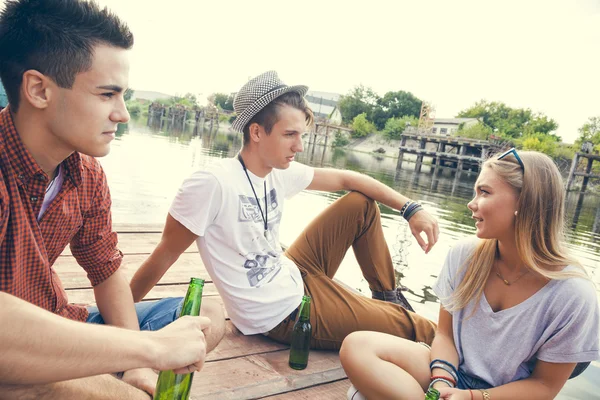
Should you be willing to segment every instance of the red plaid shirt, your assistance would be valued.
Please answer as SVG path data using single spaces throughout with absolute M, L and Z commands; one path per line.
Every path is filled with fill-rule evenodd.
M 111 198 L 105 175 L 98 161 L 91 157 L 74 153 L 61 163 L 65 177 L 62 187 L 38 223 L 37 218 L 40 211 L 49 179 L 25 147 L 16 131 L 8 106 L 0 114 L 0 291 L 4 291 L 57 314 L 74 320 L 85 321 L 88 314 L 84 306 L 69 304 L 66 293 L 53 265 L 57 258 L 69 243 L 73 255 L 86 272 L 93 286 L 103 282 L 119 268 L 123 255 L 117 248 L 117 234 L 112 231 L 111 216 Z

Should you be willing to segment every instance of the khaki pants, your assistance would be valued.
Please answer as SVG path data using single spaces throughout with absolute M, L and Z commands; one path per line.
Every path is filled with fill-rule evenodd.
M 304 282 L 305 293 L 311 296 L 311 321 L 313 332 L 311 343 L 311 348 L 337 350 L 346 336 L 354 331 L 367 330 L 387 333 L 412 340 L 431 344 L 434 336 L 436 325 L 429 320 L 392 303 L 371 299 L 349 291 L 335 282 L 333 278 L 349 247 L 352 246 L 363 274 L 372 290 L 392 290 L 396 286 L 393 264 L 382 230 L 379 209 L 374 201 L 357 192 L 352 192 L 336 201 L 319 215 L 287 250 L 286 254 L 300 269 Z M 292 329 L 296 319 L 297 310 L 268 333 L 269 337 L 280 342 L 289 343 Z

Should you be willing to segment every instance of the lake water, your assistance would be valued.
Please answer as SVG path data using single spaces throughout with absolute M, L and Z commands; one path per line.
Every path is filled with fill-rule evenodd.
M 397 211 L 381 206 L 384 233 L 397 268 L 397 275 L 409 290 L 407 297 L 417 311 L 435 320 L 439 309 L 436 298 L 431 290 L 448 251 L 456 241 L 474 234 L 474 222 L 466 205 L 473 195 L 473 185 L 477 177 L 475 173 L 463 173 L 456 180 L 452 171 L 446 170 L 435 178 L 424 165 L 422 173 L 413 173 L 414 164 L 404 162 L 401 170 L 396 171 L 396 159 L 369 154 L 328 148 L 324 153 L 323 147 L 305 147 L 305 151 L 296 157 L 297 161 L 317 167 L 331 167 L 354 170 L 370 175 L 411 198 L 420 201 L 429 212 L 438 218 L 440 227 L 439 241 L 428 255 L 424 255 Z M 204 131 L 194 135 L 192 126 L 182 132 L 167 132 L 147 127 L 143 118 L 120 128 L 109 155 L 100 160 L 106 172 L 113 199 L 113 223 L 163 224 L 171 202 L 180 184 L 192 171 L 206 167 L 222 158 L 235 156 L 242 146 L 241 136 L 229 131 Z M 581 196 L 577 193 L 569 193 L 567 200 L 567 218 L 569 229 L 569 248 L 584 265 L 600 289 L 600 196 L 592 194 Z M 290 244 L 312 218 L 344 193 L 304 192 L 288 201 L 280 230 L 281 243 Z M 336 277 L 353 288 L 371 295 L 350 250 Z M 591 386 L 597 396 L 600 380 L 592 375 Z M 567 387 L 575 393 L 582 388 L 583 377 L 577 380 L 580 389 Z M 578 395 L 565 396 L 560 399 L 583 398 Z M 585 375 L 593 374 L 590 367 Z M 600 371 L 596 363 L 595 372 Z

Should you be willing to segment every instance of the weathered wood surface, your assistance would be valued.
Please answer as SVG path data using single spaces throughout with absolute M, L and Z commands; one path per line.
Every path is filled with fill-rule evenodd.
M 262 335 L 244 336 L 227 320 L 227 331 L 223 340 L 207 357 L 205 367 L 202 372 L 195 374 L 191 400 L 218 399 L 257 399 L 282 400 L 345 399 L 350 384 L 341 366 L 337 352 L 311 351 L 308 369 L 297 372 L 286 365 L 290 347 L 270 340 Z M 196 247 L 192 245 L 149 293 L 144 300 L 154 300 L 166 297 L 184 296 L 191 276 L 208 279 L 203 295 L 212 300 L 222 302 L 199 257 Z M 162 226 L 126 225 L 115 227 L 119 233 L 119 246 L 124 255 L 123 270 L 130 279 L 159 241 L 162 230 Z M 93 292 L 85 273 L 67 250 L 55 263 L 55 268 L 61 279 L 72 303 L 89 304 L 94 302 Z M 600 362 L 594 362 L 579 378 L 569 381 L 556 400 L 568 400 L 594 397 L 600 384 Z
M 226 320 L 226 335 L 220 343 L 207 357 L 204 369 L 195 375 L 190 398 L 194 400 L 215 399 L 237 400 L 262 398 L 277 399 L 344 399 L 349 383 L 341 366 L 337 352 L 311 351 L 308 368 L 302 371 L 293 370 L 288 366 L 289 346 L 273 341 L 262 335 L 243 336 L 230 321 Z M 143 300 L 154 300 L 166 297 L 184 297 L 191 276 L 207 279 L 203 296 L 214 301 L 223 302 L 208 275 L 194 243 L 167 272 Z M 125 225 L 115 227 L 119 233 L 119 248 L 124 254 L 122 268 L 129 280 L 160 241 L 162 226 Z M 93 290 L 85 272 L 77 263 L 67 248 L 53 266 L 60 277 L 72 303 L 90 304 L 94 302 Z

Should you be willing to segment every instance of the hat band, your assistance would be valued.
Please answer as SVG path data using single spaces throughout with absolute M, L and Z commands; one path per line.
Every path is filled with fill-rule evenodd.
M 261 97 L 265 96 L 266 95 L 277 90 L 288 87 L 287 85 L 283 84 L 278 86 L 277 86 L 273 88 L 263 95 Z

